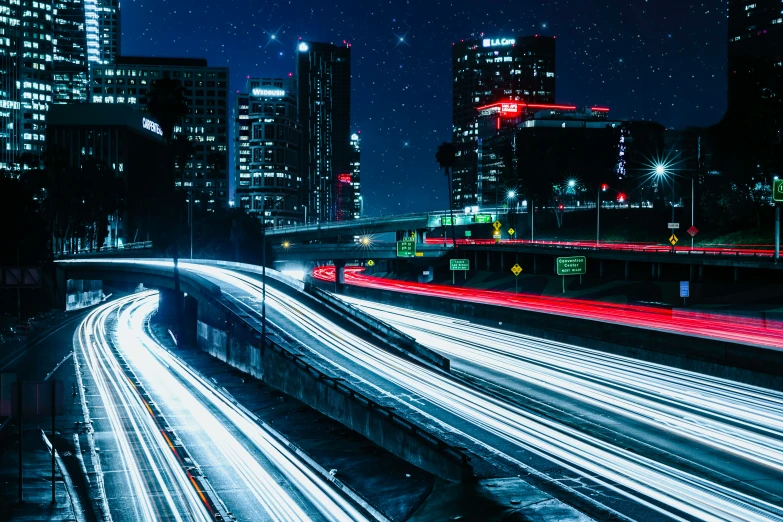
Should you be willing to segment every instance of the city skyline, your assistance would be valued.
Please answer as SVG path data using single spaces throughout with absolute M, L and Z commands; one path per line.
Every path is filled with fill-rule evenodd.
M 332 10 L 305 0 L 293 8 L 287 4 L 265 3 L 248 11 L 246 2 L 223 2 L 218 13 L 204 1 L 184 2 L 178 0 L 164 4 L 123 3 L 123 53 L 204 57 L 212 64 L 230 66 L 232 94 L 238 90 L 247 76 L 262 77 L 295 75 L 296 43 L 299 37 L 312 41 L 352 42 L 353 74 L 352 127 L 362 131 L 365 210 L 368 216 L 446 207 L 445 184 L 433 156 L 438 143 L 451 140 L 451 44 L 458 39 L 478 37 L 482 31 L 494 37 L 515 33 L 555 35 L 558 40 L 557 102 L 610 106 L 614 118 L 652 119 L 673 127 L 715 124 L 723 115 L 726 104 L 726 31 L 725 4 L 703 7 L 696 3 L 666 2 L 654 8 L 639 0 L 626 5 L 591 7 L 568 1 L 546 6 L 500 1 L 489 11 L 479 3 L 457 2 L 453 8 L 437 2 L 415 2 L 405 7 L 339 3 Z

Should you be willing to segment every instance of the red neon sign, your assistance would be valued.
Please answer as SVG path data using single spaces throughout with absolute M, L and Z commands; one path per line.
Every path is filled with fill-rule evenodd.
M 609 108 L 601 107 L 591 107 L 591 111 L 598 112 L 609 112 L 610 109 Z
M 345 174 L 339 174 L 338 177 L 338 181 L 341 183 L 350 183 L 351 181 L 351 174 L 343 173 Z
M 530 104 L 522 102 L 508 101 L 504 101 L 482 106 L 476 109 L 482 111 L 495 109 L 504 117 L 511 117 L 520 115 L 523 108 L 535 109 L 572 111 L 576 110 L 576 106 L 570 105 L 544 104 Z M 595 111 L 608 111 L 608 108 L 603 108 L 597 107 L 591 109 Z

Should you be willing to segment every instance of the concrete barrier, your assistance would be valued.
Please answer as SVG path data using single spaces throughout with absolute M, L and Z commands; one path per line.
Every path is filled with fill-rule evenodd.
M 305 291 L 330 306 L 338 312 L 351 317 L 361 325 L 399 350 L 409 356 L 429 364 L 434 365 L 445 371 L 450 371 L 450 360 L 434 351 L 421 345 L 412 337 L 401 332 L 387 323 L 377 319 L 336 297 L 332 294 L 313 285 L 305 285 Z
M 417 343 L 415 339 L 401 332 L 393 327 L 350 305 L 333 296 L 330 292 L 325 291 L 312 284 L 303 282 L 283 274 L 276 270 L 267 268 L 266 273 L 269 285 L 287 293 L 295 291 L 294 297 L 304 300 L 306 304 L 314 306 L 313 300 L 329 309 L 335 314 L 344 318 L 350 318 L 360 328 L 368 332 L 379 340 L 378 346 L 406 356 L 426 365 L 432 365 L 444 371 L 449 371 L 450 367 L 449 359 Z M 208 260 L 193 260 L 194 263 L 233 269 L 256 274 L 260 274 L 262 269 L 258 266 L 242 263 Z
M 345 285 L 343 289 L 345 295 L 396 306 L 454 317 L 493 327 L 498 327 L 549 340 L 583 346 L 598 350 L 763 387 L 783 391 L 783 347 L 779 350 L 643 328 L 519 309 L 451 299 Z
M 403 410 L 382 405 L 379 401 L 363 393 L 342 379 L 328 374 L 316 359 L 285 347 L 283 342 L 271 340 L 275 333 L 268 330 L 270 337 L 262 350 L 260 338 L 260 320 L 237 308 L 236 304 L 221 298 L 199 307 L 198 332 L 198 346 L 213 356 L 291 396 L 357 432 L 399 457 L 441 478 L 452 481 L 464 481 L 473 478 L 473 469 L 466 454 L 420 426 L 406 419 Z

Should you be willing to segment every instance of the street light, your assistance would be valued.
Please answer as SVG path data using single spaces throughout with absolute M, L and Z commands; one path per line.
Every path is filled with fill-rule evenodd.
M 598 246 L 600 242 L 600 216 L 601 196 L 601 192 L 605 192 L 609 188 L 607 184 L 602 184 L 597 192 L 597 221 L 596 242 L 596 246 Z
M 655 174 L 660 180 L 666 179 L 667 175 L 667 170 L 664 164 L 659 163 L 655 167 Z M 674 215 L 674 180 L 671 180 L 672 190 L 671 200 L 670 202 L 672 211 L 671 214 L 671 223 L 674 223 L 675 216 Z M 671 251 L 674 252 L 675 250 L 674 244 L 672 245 Z
M 261 345 L 262 351 L 265 350 L 266 338 L 266 314 L 265 310 L 266 296 L 266 236 L 265 232 L 266 228 L 266 218 L 267 199 L 265 195 L 262 198 L 262 330 Z M 279 198 L 275 198 L 275 202 L 283 201 L 290 197 L 296 196 L 296 194 L 291 194 Z

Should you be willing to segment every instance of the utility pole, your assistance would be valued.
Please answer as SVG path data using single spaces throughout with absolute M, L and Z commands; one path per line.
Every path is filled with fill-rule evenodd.
M 780 250 L 780 206 L 776 202 L 775 207 L 775 254 L 774 259 L 777 264 L 779 260 Z

